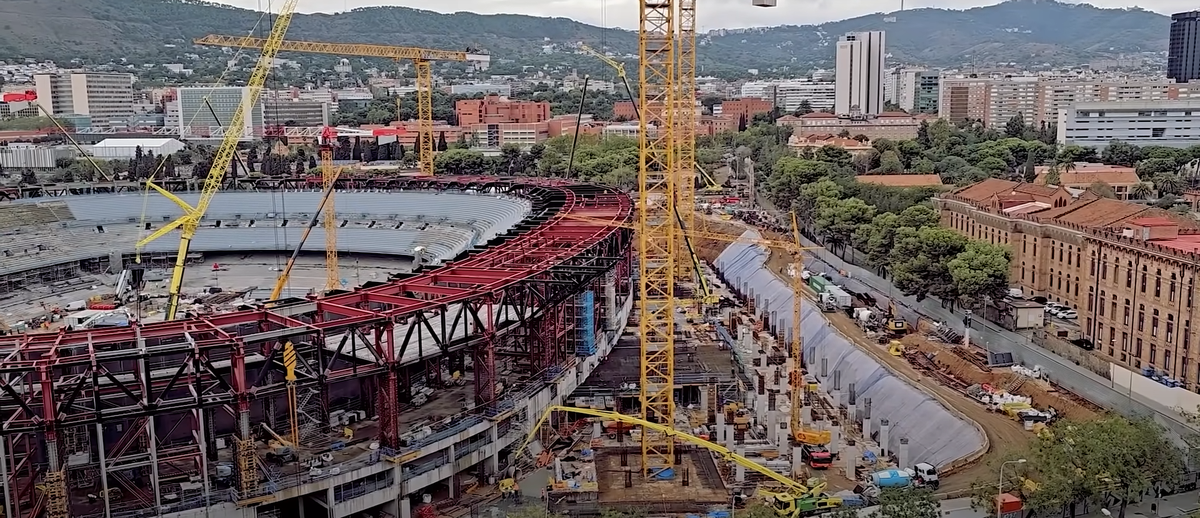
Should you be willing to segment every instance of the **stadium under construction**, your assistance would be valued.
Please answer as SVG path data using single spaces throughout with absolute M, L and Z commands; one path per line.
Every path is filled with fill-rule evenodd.
M 56 315 L 5 315 L 5 336 L 0 336 L 0 461 L 4 516 L 30 518 L 169 516 L 274 517 L 412 517 L 423 500 L 454 500 L 474 486 L 493 482 L 509 468 L 514 450 L 548 406 L 563 404 L 615 345 L 631 312 L 632 208 L 628 195 L 606 188 L 557 180 L 441 177 L 339 180 L 337 213 L 341 253 L 385 263 L 382 277 L 343 282 L 344 289 L 318 296 L 294 291 L 278 302 L 254 294 L 275 281 L 266 271 L 233 290 L 223 262 L 290 251 L 318 205 L 319 188 L 275 182 L 216 196 L 191 246 L 190 268 L 214 272 L 185 291 L 187 318 L 154 322 L 154 287 L 175 248 L 164 239 L 135 254 L 133 242 L 177 216 L 178 208 L 167 200 L 120 188 L 27 188 L 9 193 L 0 211 L 0 295 L 7 307 Z M 66 325 L 61 318 L 77 299 L 138 285 L 136 310 L 123 325 Z M 163 185 L 187 201 L 198 195 L 182 182 Z M 320 227 L 304 251 L 324 253 Z M 41 319 L 43 330 L 27 329 Z

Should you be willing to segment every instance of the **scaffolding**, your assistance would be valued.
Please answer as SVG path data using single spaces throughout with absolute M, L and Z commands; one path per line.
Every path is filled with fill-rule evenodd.
M 43 490 L 46 497 L 46 513 L 47 518 L 68 518 L 66 483 L 66 477 L 63 470 L 52 470 L 45 473 Z
M 238 486 L 240 498 L 246 500 L 257 496 L 259 489 L 259 474 L 254 439 L 236 439 L 236 462 L 238 470 Z

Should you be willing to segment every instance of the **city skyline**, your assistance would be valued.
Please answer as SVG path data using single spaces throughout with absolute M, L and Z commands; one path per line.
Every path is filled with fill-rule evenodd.
M 521 14 L 534 16 L 563 17 L 598 26 L 630 29 L 637 25 L 636 4 L 633 0 L 607 0 L 600 2 L 585 0 L 553 0 L 546 2 L 518 0 L 501 4 L 476 0 L 461 0 L 454 3 L 455 9 L 447 10 L 443 1 L 427 0 L 300 0 L 298 11 L 304 13 L 333 13 L 355 8 L 377 6 L 400 6 L 446 13 L 463 11 L 484 14 Z M 899 10 L 901 0 L 878 1 L 874 0 L 780 0 L 776 8 L 767 9 L 751 7 L 749 0 L 712 0 L 699 8 L 698 24 L 701 30 L 766 26 L 821 24 L 875 13 Z M 1092 0 L 1087 2 L 1069 1 L 1064 3 L 1088 3 L 1103 8 L 1140 7 L 1166 15 L 1198 8 L 1196 4 L 1187 0 L 1143 0 L 1131 6 L 1127 0 Z M 930 8 L 964 9 L 997 4 L 998 0 L 904 0 L 905 9 Z M 279 8 L 280 0 L 214 0 L 218 3 L 251 9 Z

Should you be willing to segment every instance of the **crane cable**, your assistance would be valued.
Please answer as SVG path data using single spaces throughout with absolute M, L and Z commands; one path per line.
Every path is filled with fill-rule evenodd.
M 164 168 L 167 158 L 172 155 L 163 155 L 155 169 L 147 179 L 144 186 L 142 207 L 140 216 L 138 242 L 145 237 L 147 231 L 146 227 L 148 207 L 150 196 L 153 191 L 150 187 L 150 184 Z M 210 95 L 218 88 L 222 86 L 235 65 L 239 64 L 242 54 L 248 50 L 244 47 L 239 47 L 235 52 L 233 58 L 228 61 L 225 68 L 203 97 L 206 104 Z M 269 10 L 263 12 L 252 28 L 248 32 L 246 37 L 253 37 L 255 33 L 270 14 Z M 201 112 L 199 108 L 191 115 L 185 127 L 191 127 Z M 135 263 L 141 263 L 141 248 L 135 248 Z M 177 98 L 177 102 L 182 102 Z

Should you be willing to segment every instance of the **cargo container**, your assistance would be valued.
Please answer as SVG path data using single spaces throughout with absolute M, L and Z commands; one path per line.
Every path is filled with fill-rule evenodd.
M 811 275 L 808 279 L 809 286 L 817 293 L 824 293 L 827 287 L 831 285 L 829 280 L 820 275 Z

